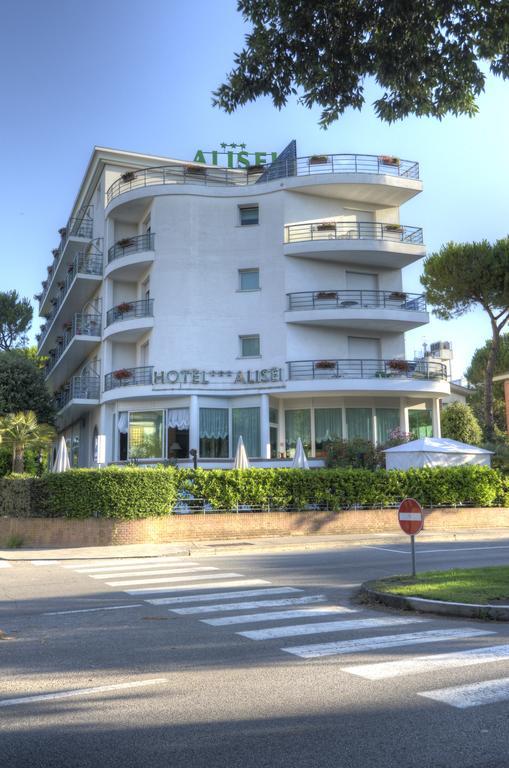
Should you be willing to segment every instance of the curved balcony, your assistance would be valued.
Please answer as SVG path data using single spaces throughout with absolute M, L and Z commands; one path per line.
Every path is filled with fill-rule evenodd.
M 320 360 L 295 361 L 288 362 L 288 380 L 351 379 L 406 379 L 447 380 L 447 373 L 446 366 L 440 363 L 428 362 L 422 360 L 376 359 L 324 359 Z
M 74 376 L 62 386 L 59 390 L 55 392 L 55 400 L 59 425 L 69 424 L 90 410 L 90 406 L 99 404 L 100 392 L 100 376 Z
M 90 348 L 101 342 L 101 315 L 95 314 L 76 313 L 70 322 L 64 324 L 64 333 L 57 338 L 57 347 L 49 352 L 48 359 L 45 368 L 45 373 L 47 378 L 51 376 L 53 386 L 56 387 L 60 385 L 89 353 Z
M 388 156 L 348 154 L 321 154 L 291 159 L 278 160 L 273 163 L 241 169 L 231 169 L 215 166 L 207 166 L 188 163 L 177 163 L 124 172 L 108 189 L 106 194 L 107 206 L 119 195 L 153 186 L 163 186 L 179 184 L 198 184 L 211 187 L 226 186 L 245 186 L 283 179 L 296 179 L 312 193 L 321 194 L 315 187 L 317 183 L 334 183 L 334 177 L 343 175 L 341 196 L 373 202 L 386 202 L 397 206 L 420 191 L 419 166 L 416 162 Z M 368 191 L 365 186 L 373 182 L 384 189 Z
M 49 348 L 59 334 L 57 328 L 56 318 L 64 314 L 71 315 L 78 311 L 92 297 L 101 281 L 103 272 L 103 257 L 101 252 L 97 251 L 93 253 L 80 253 L 75 256 L 73 262 L 68 266 L 66 278 L 59 285 L 59 294 L 53 298 L 51 311 L 47 317 L 38 337 L 39 349 L 39 354 L 47 354 Z
M 125 342 L 135 342 L 148 330 L 153 327 L 153 311 L 154 299 L 146 299 L 144 300 L 123 302 L 114 307 L 107 312 L 106 321 L 105 338 L 115 336 L 115 340 Z
M 286 323 L 340 327 L 354 327 L 367 330 L 384 330 L 396 332 L 403 332 L 427 323 L 429 319 L 423 295 L 397 291 L 359 290 L 326 290 L 291 293 L 287 294 L 288 306 L 285 316 Z
M 152 385 L 153 381 L 153 366 L 141 366 L 143 367 L 125 368 L 118 369 L 105 375 L 105 391 L 109 391 L 116 388 L 134 386 L 143 386 Z
M 301 224 L 286 225 L 284 232 L 284 251 L 286 255 L 304 258 L 344 262 L 366 265 L 375 265 L 383 259 L 384 266 L 399 269 L 423 257 L 425 253 L 422 228 L 391 223 L 373 222 L 353 221 L 324 221 Z
M 116 279 L 137 280 L 145 270 L 147 265 L 154 261 L 154 240 L 155 236 L 152 232 L 139 235 L 123 238 L 118 241 L 108 249 L 108 263 L 105 272 L 105 276 L 109 276 L 114 272 Z

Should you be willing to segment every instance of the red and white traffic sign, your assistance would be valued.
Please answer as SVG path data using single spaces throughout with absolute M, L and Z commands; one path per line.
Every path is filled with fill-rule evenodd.
M 414 498 L 406 498 L 399 504 L 398 518 L 401 529 L 408 535 L 414 535 L 418 533 L 422 530 L 424 522 L 424 515 L 420 504 Z

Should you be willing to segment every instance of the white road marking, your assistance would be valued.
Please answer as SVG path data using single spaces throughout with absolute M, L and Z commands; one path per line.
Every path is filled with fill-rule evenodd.
M 474 551 L 498 549 L 509 549 L 509 545 L 495 545 L 493 546 L 467 547 L 444 548 L 432 549 L 422 549 L 419 547 L 418 551 L 420 554 L 433 553 L 442 553 L 447 552 L 460 553 L 464 551 Z M 393 549 L 388 547 L 371 545 L 362 545 L 362 548 L 365 548 L 391 552 L 407 556 L 408 554 L 408 547 L 400 550 Z M 405 547 L 405 545 L 401 545 L 401 547 Z
M 78 572 L 91 572 L 110 571 L 120 570 L 137 567 L 160 567 L 163 565 L 180 565 L 189 564 L 192 562 L 189 557 L 184 559 L 176 558 L 152 558 L 149 557 L 145 558 L 126 562 L 120 559 L 113 561 L 106 561 L 103 563 L 80 565 L 63 565 L 64 568 L 74 570 Z
M 35 702 L 66 698 L 76 696 L 92 694 L 137 687 L 157 685 L 163 684 L 168 682 L 168 678 L 158 678 L 145 680 L 86 688 L 70 690 L 47 694 L 0 700 L 0 707 L 11 706 Z
M 331 614 L 336 614 L 344 612 L 357 612 L 351 609 L 333 606 L 329 607 L 321 606 L 323 607 L 306 608 L 283 611 L 279 611 L 231 616 L 208 619 L 201 619 L 202 622 L 213 626 L 218 626 L 279 620 L 299 618 L 327 616 Z
M 455 652 L 401 659 L 396 661 L 356 665 L 343 668 L 342 671 L 370 680 L 378 680 L 433 671 L 440 669 L 449 669 L 481 664 L 509 659 L 509 644 L 480 648 L 459 652 Z
M 125 590 L 127 594 L 134 595 L 152 594 L 158 592 L 175 592 L 192 589 L 199 590 L 213 589 L 219 587 L 224 588 L 246 586 L 252 586 L 264 584 L 270 584 L 270 582 L 262 579 L 244 579 L 240 580 L 218 582 L 214 584 L 188 584 L 163 587 L 156 587 L 144 589 Z M 205 600 L 207 599 L 204 595 L 201 599 Z M 155 603 L 152 599 L 150 602 Z
M 177 569 L 173 568 L 163 569 L 156 569 L 144 571 L 123 572 L 107 573 L 98 575 L 96 574 L 86 574 L 95 579 L 119 578 L 137 576 L 167 575 L 185 573 L 183 574 L 190 573 L 208 571 L 216 571 L 220 568 L 209 566 L 198 566 L 194 567 Z
M 8 568 L 12 567 L 10 563 L 8 561 L 0 560 L 0 568 Z
M 209 594 L 188 595 L 181 597 L 160 598 L 147 600 L 144 602 L 157 605 L 166 605 L 187 603 L 213 601 L 219 599 L 238 598 L 281 594 L 285 594 L 302 592 L 302 589 L 287 587 L 278 587 L 276 588 L 267 588 L 230 592 L 220 592 Z M 238 583 L 247 586 L 246 581 Z M 215 584 L 216 588 L 221 585 Z
M 336 621 L 313 624 L 304 624 L 276 627 L 271 627 L 259 630 L 254 630 L 238 632 L 238 634 L 254 640 L 261 640 L 284 637 L 313 634 L 369 629 L 374 629 L 379 627 L 390 626 L 404 625 L 416 623 L 424 623 L 431 620 L 427 619 L 414 618 L 410 619 L 395 617 L 388 617 L 386 618 L 374 618 Z
M 498 679 L 423 692 L 419 692 L 418 695 L 440 702 L 444 703 L 456 708 L 463 709 L 505 701 L 509 700 L 509 678 Z
M 37 566 L 58 565 L 60 561 L 56 560 L 32 560 L 31 563 L 32 565 Z
M 63 610 L 65 611 L 46 612 L 41 615 L 53 616 L 56 615 L 74 614 L 78 613 L 93 612 L 108 610 L 114 610 L 135 608 L 145 606 L 141 603 L 139 604 L 134 604 L 115 606 L 100 607 L 85 609 Z
M 469 629 L 455 629 L 451 630 L 432 630 L 405 634 L 382 636 L 371 638 L 360 638 L 355 640 L 318 644 L 303 646 L 286 647 L 281 650 L 303 658 L 313 658 L 332 655 L 338 655 L 358 653 L 371 650 L 379 650 L 383 648 L 398 647 L 469 638 L 497 634 L 493 631 Z
M 181 608 L 169 609 L 174 613 L 182 615 L 187 615 L 216 612 L 222 612 L 272 607 L 277 607 L 309 604 L 323 602 L 327 600 L 326 595 L 315 595 L 296 598 L 277 599 L 273 600 L 247 601 L 234 603 L 229 603 Z
M 237 577 L 242 577 L 243 574 L 235 572 L 220 572 L 222 573 L 205 574 L 171 577 L 164 577 L 152 579 L 140 579 L 124 581 L 105 582 L 109 586 L 132 586 L 146 584 L 154 584 L 184 582 L 198 581 L 202 580 L 221 579 Z M 196 585 L 192 585 L 196 588 Z
M 403 555 L 408 556 L 408 549 L 404 550 L 406 551 L 401 550 L 397 550 L 386 547 L 370 545 L 364 545 L 363 548 L 378 550 L 386 552 L 391 552 Z M 419 552 L 421 551 L 419 548 Z

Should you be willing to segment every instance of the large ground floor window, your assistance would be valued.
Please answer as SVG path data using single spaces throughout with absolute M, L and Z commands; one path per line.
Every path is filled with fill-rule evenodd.
M 259 457 L 261 453 L 260 444 L 261 440 L 260 435 L 260 407 L 248 407 L 244 408 L 232 408 L 232 451 L 235 453 L 239 437 L 242 436 L 246 451 L 248 457 Z
M 163 457 L 163 411 L 144 411 L 129 413 L 128 437 L 128 459 L 138 460 L 141 459 L 155 459 Z
M 297 410 L 289 410 L 285 411 L 286 454 L 288 458 L 293 458 L 295 451 L 297 441 L 300 436 L 305 452 L 308 453 L 311 449 L 311 419 L 310 410 L 306 409 L 299 409 Z
M 314 412 L 315 422 L 315 453 L 316 457 L 326 457 L 328 445 L 333 442 L 342 438 L 342 410 L 339 408 L 316 408 Z
M 376 421 L 377 443 L 380 445 L 386 443 L 390 436 L 390 434 L 400 426 L 400 411 L 396 408 L 376 408 Z
M 200 408 L 199 414 L 200 444 L 200 457 L 205 458 L 228 458 L 229 454 L 229 443 L 228 408 Z
M 347 438 L 350 440 L 354 439 L 373 440 L 372 408 L 346 408 Z
M 416 438 L 433 437 L 432 417 L 431 410 L 425 409 L 421 410 L 413 409 L 409 409 L 409 430 Z

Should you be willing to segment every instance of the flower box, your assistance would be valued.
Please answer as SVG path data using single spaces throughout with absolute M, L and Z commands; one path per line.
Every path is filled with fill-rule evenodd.
M 65 237 L 67 233 L 67 228 L 65 227 L 63 227 L 58 230 L 58 234 L 63 238 Z
M 316 361 L 314 365 L 316 369 L 323 370 L 331 370 L 336 368 L 336 361 L 322 360 L 320 361 Z
M 128 238 L 124 238 L 120 239 L 117 243 L 117 245 L 123 248 L 125 248 L 130 246 L 134 244 L 134 240 L 133 236 Z
M 335 232 L 336 230 L 336 223 L 334 222 L 324 222 L 316 225 L 316 230 L 322 232 L 329 231 Z
M 133 310 L 133 304 L 128 302 L 124 302 L 119 304 L 116 308 L 117 312 L 121 314 L 123 314 Z
M 120 381 L 121 380 L 126 380 L 131 378 L 132 376 L 132 372 L 127 369 L 120 369 L 118 370 L 113 372 L 113 378 Z
M 188 166 L 185 166 L 185 171 L 189 174 L 197 176 L 205 176 L 206 172 L 206 169 L 202 167 L 190 165 L 186 165 Z
M 381 164 L 386 165 L 395 166 L 399 166 L 400 164 L 400 160 L 398 157 L 390 156 L 379 156 L 378 159 Z
M 69 273 L 73 273 L 74 269 L 74 264 L 69 264 L 67 267 L 67 272 Z
M 401 225 L 397 224 L 385 224 L 384 227 L 385 231 L 390 232 L 402 233 L 403 232 L 403 228 Z
M 388 368 L 393 371 L 400 372 L 407 372 L 409 368 L 408 361 L 394 359 L 388 362 Z
M 318 300 L 336 300 L 337 298 L 337 293 L 334 291 L 321 291 L 316 293 L 315 298 Z
M 398 301 L 404 301 L 407 299 L 407 295 L 405 292 L 395 291 L 391 293 L 390 293 L 388 297 L 389 300 Z
M 64 325 L 63 326 L 64 330 L 69 331 L 72 329 L 72 322 L 66 322 L 62 324 Z
M 248 173 L 253 174 L 258 173 L 262 173 L 265 169 L 266 166 L 262 164 L 254 164 L 249 166 L 248 167 Z
M 327 155 L 314 155 L 309 158 L 309 165 L 320 165 L 328 163 L 329 159 Z
M 124 173 L 120 177 L 122 182 L 127 183 L 133 181 L 135 178 L 135 173 L 132 171 L 128 171 Z
M 57 248 L 56 248 L 52 250 L 52 254 L 55 258 L 59 256 L 60 250 Z

